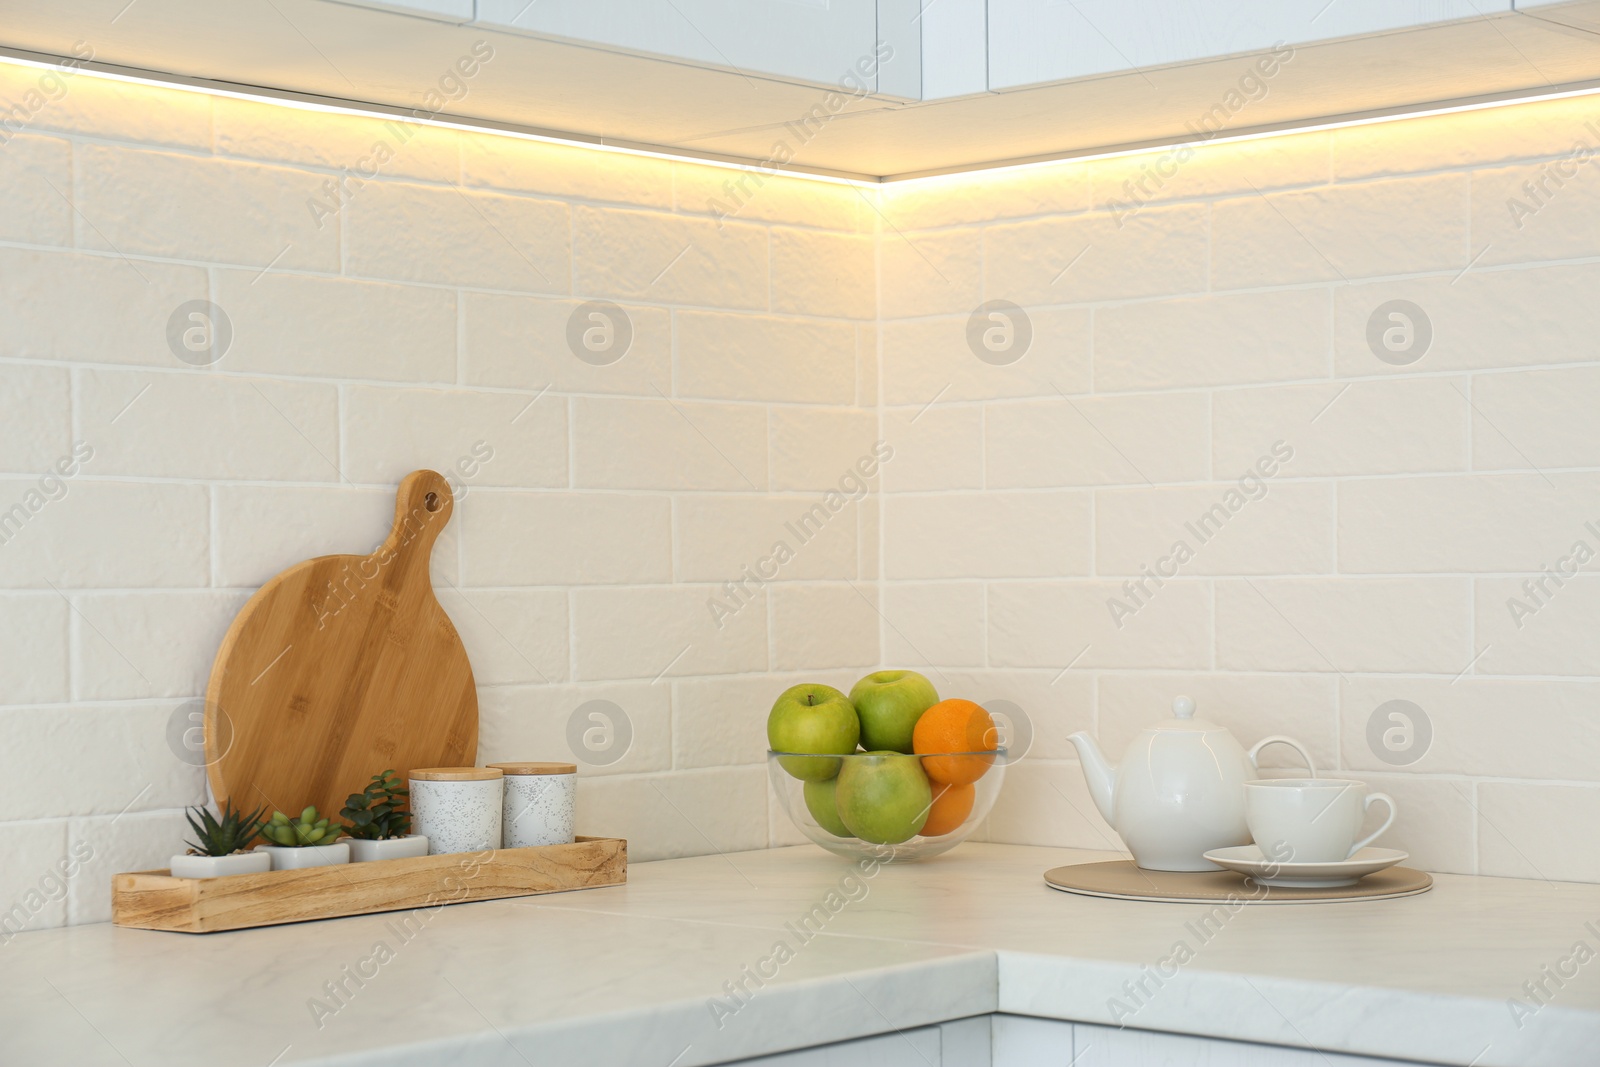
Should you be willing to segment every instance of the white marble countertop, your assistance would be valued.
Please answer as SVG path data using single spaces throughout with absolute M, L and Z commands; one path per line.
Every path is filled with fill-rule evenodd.
M 1044 869 L 1112 854 L 971 843 L 928 863 L 884 867 L 853 882 L 848 864 L 812 846 L 635 864 L 626 887 L 445 907 L 400 930 L 398 913 L 199 936 L 90 926 L 18 935 L 0 948 L 0 1065 L 278 1065 L 568 1064 L 690 1067 L 997 1011 L 1477 1067 L 1568 1067 L 1600 1060 L 1600 886 L 1440 875 L 1431 893 L 1390 901 L 1242 908 L 1206 937 L 1196 925 L 1206 906 L 1111 901 L 1063 894 L 1043 885 Z M 741 983 L 756 994 L 729 1001 L 728 990 Z M 1178 941 L 1193 957 L 1173 967 Z

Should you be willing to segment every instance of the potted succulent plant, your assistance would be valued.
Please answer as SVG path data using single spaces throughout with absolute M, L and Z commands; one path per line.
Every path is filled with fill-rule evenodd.
M 260 835 L 268 842 L 257 846 L 257 850 L 270 854 L 273 871 L 344 864 L 349 861 L 349 846 L 339 840 L 344 828 L 332 824 L 329 818 L 319 816 L 315 806 L 307 806 L 296 821 L 281 812 L 274 812 L 271 818 L 260 826 Z
M 205 807 L 192 808 L 185 816 L 196 836 L 196 841 L 186 841 L 188 852 L 172 857 L 169 864 L 171 876 L 182 878 L 208 878 L 247 873 L 264 873 L 272 867 L 269 854 L 246 850 L 258 834 L 263 808 L 243 815 L 229 801 L 222 806 L 220 821 Z
M 350 795 L 341 813 L 346 822 L 351 861 L 358 862 L 426 856 L 429 851 L 426 836 L 409 833 L 412 818 L 406 808 L 409 792 L 392 768 L 374 775 L 363 792 Z

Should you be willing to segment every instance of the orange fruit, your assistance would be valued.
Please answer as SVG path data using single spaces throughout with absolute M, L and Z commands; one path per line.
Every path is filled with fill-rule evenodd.
M 945 835 L 959 828 L 972 812 L 975 796 L 975 786 L 970 784 L 962 785 L 934 784 L 932 801 L 927 819 L 919 833 L 926 838 Z
M 918 720 L 913 732 L 913 752 L 925 757 L 922 761 L 925 772 L 933 781 L 955 785 L 968 785 L 982 777 L 994 760 L 993 755 L 959 755 L 943 756 L 939 754 L 985 752 L 995 749 L 999 739 L 999 731 L 989 713 L 977 703 L 961 699 L 946 699 L 927 709 Z

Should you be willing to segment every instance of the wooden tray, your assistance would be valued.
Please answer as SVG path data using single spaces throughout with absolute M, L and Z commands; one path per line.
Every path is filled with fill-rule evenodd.
M 1071 893 L 1116 899 L 1187 903 L 1281 904 L 1365 900 L 1408 896 L 1425 892 L 1434 884 L 1430 874 L 1397 866 L 1366 876 L 1354 885 L 1328 888 L 1305 888 L 1262 886 L 1236 872 L 1221 870 L 1210 872 L 1168 872 L 1139 869 L 1130 859 L 1060 866 L 1044 872 L 1045 882 L 1052 888 Z
M 204 879 L 175 879 L 165 870 L 116 874 L 113 878 L 113 923 L 120 926 L 193 933 L 233 930 L 286 923 L 625 884 L 627 864 L 625 839 L 577 837 L 573 844 L 419 857 Z

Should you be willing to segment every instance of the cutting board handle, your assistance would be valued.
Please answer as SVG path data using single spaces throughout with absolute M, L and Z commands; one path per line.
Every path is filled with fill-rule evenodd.
M 453 511 L 454 497 L 447 480 L 435 471 L 424 469 L 412 472 L 403 479 L 396 494 L 395 520 L 389 536 L 376 554 L 381 558 L 391 558 L 403 569 L 408 570 L 420 566 L 426 572 L 434 543 L 447 524 Z

